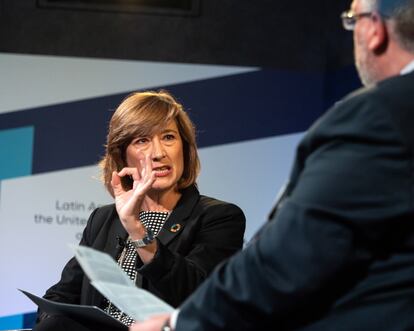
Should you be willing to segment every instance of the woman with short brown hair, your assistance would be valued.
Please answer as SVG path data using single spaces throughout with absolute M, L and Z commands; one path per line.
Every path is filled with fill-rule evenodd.
M 176 307 L 197 288 L 218 263 L 230 256 L 242 247 L 245 224 L 244 214 L 237 206 L 199 194 L 196 184 L 200 166 L 196 145 L 194 126 L 181 105 L 169 93 L 148 91 L 131 94 L 121 103 L 113 115 L 109 125 L 106 154 L 100 164 L 104 184 L 115 200 L 114 204 L 98 208 L 91 214 L 80 243 L 110 254 L 138 286 L 147 290 Z M 68 303 L 98 306 L 128 326 L 134 321 L 100 295 L 91 285 L 76 260 L 72 258 L 65 267 L 60 281 L 46 292 L 45 299 Z M 73 321 L 57 316 L 50 317 L 41 312 L 36 330 L 81 330 L 85 326 L 75 325 Z M 87 330 L 92 330 L 93 326 L 88 325 Z

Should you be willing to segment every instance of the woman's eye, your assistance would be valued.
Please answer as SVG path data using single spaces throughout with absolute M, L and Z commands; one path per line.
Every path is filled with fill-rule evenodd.
M 148 139 L 146 138 L 138 138 L 134 140 L 134 144 L 144 144 L 148 142 Z
M 172 134 L 166 134 L 164 137 L 165 140 L 174 140 L 175 138 L 176 137 Z

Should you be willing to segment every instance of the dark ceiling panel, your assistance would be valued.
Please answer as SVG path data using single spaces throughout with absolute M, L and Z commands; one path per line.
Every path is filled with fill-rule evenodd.
M 196 16 L 199 14 L 200 0 L 37 0 L 38 8 L 45 8 L 67 9 L 76 10 L 105 11 L 112 12 L 139 13 L 143 14 L 166 15 Z
M 200 1 L 199 16 L 157 15 L 153 14 L 117 12 L 56 8 L 39 8 L 36 0 L 0 0 L 0 51 L 7 52 L 139 60 L 255 66 L 321 71 L 331 68 L 335 69 L 352 63 L 352 41 L 351 34 L 342 30 L 339 18 L 340 12 L 348 7 L 350 1 L 346 0 L 293 1 L 289 0 L 208 0 Z

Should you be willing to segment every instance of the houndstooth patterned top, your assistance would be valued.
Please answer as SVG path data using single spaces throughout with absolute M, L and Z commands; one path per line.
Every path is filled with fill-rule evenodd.
M 131 243 L 129 237 L 124 248 L 117 262 L 130 278 L 131 280 L 135 281 L 136 279 L 137 272 L 136 268 L 137 252 L 135 248 Z M 155 237 L 162 228 L 170 213 L 166 212 L 142 211 L 139 214 L 140 220 L 146 228 L 151 229 Z M 107 313 L 118 320 L 125 325 L 130 326 L 134 321 L 132 318 L 125 314 L 110 302 L 106 299 L 104 309 Z

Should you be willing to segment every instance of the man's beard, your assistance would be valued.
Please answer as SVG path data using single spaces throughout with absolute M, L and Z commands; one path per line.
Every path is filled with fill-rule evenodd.
M 355 62 L 358 73 L 361 81 L 363 85 L 367 87 L 375 84 L 378 80 L 374 63 L 368 51 L 363 43 L 359 41 L 358 44 L 355 44 Z

